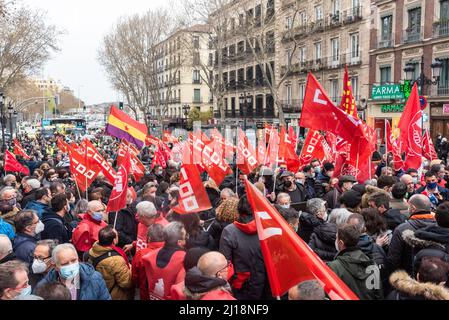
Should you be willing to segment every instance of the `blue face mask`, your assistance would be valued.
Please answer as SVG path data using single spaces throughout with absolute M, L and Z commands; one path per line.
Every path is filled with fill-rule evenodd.
M 322 169 L 321 171 L 321 167 L 317 167 L 314 169 L 316 174 L 317 174 L 321 173 Z
M 437 188 L 438 184 L 439 183 L 436 182 L 432 183 L 428 183 L 427 186 L 428 189 L 433 190 Z
M 68 280 L 74 279 L 79 273 L 79 264 L 78 262 L 73 264 L 61 267 L 60 271 L 59 272 L 60 276 L 65 279 Z
M 92 218 L 97 221 L 100 222 L 101 222 L 103 218 L 103 214 L 100 212 L 96 212 L 92 214 Z
M 23 297 L 31 295 L 32 291 L 32 288 L 29 284 L 29 286 L 21 290 L 20 295 L 19 293 L 19 297 Z

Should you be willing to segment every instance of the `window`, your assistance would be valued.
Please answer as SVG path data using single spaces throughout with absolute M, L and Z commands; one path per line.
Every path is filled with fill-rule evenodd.
M 333 38 L 335 39 L 331 39 L 332 57 L 332 62 L 338 62 L 340 59 L 339 54 L 340 56 L 340 49 L 339 42 L 339 38 Z
M 354 60 L 355 58 L 357 61 L 360 56 L 359 36 L 359 33 L 355 33 L 350 35 L 351 43 L 351 59 Z
M 298 18 L 299 23 L 301 26 L 305 26 L 307 22 L 306 13 L 307 12 L 303 11 L 299 13 L 299 20 Z
M 201 48 L 200 47 L 200 45 L 199 36 L 194 36 L 193 39 L 194 48 L 197 49 Z
M 293 21 L 292 17 L 288 17 L 286 20 L 286 27 L 289 31 L 290 30 L 293 28 Z
M 440 21 L 445 21 L 446 25 L 449 18 L 449 0 L 441 0 L 440 3 Z
M 192 102 L 196 103 L 200 103 L 202 102 L 201 99 L 201 90 L 199 89 L 194 89 L 194 99 L 193 99 L 194 101 Z
M 304 99 L 305 89 L 305 84 L 301 83 L 300 85 L 299 83 L 299 98 L 301 103 L 302 103 Z
M 300 63 L 305 63 L 306 61 L 306 47 L 302 47 L 300 48 L 299 49 L 299 59 Z
M 315 9 L 315 19 L 316 21 L 321 20 L 323 19 L 323 15 L 322 8 L 321 6 L 316 6 Z
M 292 59 L 292 48 L 291 50 L 290 48 L 286 50 L 286 58 L 288 67 L 292 66 L 291 65 Z
M 358 78 L 359 77 L 355 76 L 351 78 L 351 84 L 353 95 L 357 102 L 359 99 L 359 85 Z
M 380 68 L 380 80 L 381 84 L 384 84 L 391 83 L 391 66 L 385 66 Z
M 416 8 L 415 8 L 408 11 L 408 24 L 406 42 L 415 42 L 420 40 L 421 26 L 421 8 L 420 7 Z
M 321 58 L 321 42 L 317 42 L 319 43 L 315 43 L 315 58 L 316 60 L 320 60 Z
M 287 104 L 290 105 L 291 105 L 292 101 L 292 87 L 293 86 L 289 85 L 285 88 L 287 88 Z
M 201 82 L 200 71 L 198 70 L 194 70 L 193 73 L 193 83 L 196 84 L 200 84 Z
M 440 59 L 441 63 L 442 61 L 442 66 L 440 80 L 438 88 L 438 94 L 440 95 L 444 94 L 445 95 L 449 93 L 449 58 L 445 58 L 447 59 Z
M 339 88 L 338 79 L 332 79 L 334 80 L 330 80 L 331 84 L 331 89 L 332 101 L 337 102 L 338 100 L 339 92 Z
M 392 15 L 388 15 L 381 18 L 381 43 L 382 43 L 381 47 L 389 47 L 393 44 L 391 44 L 392 36 L 392 27 L 393 17 Z
M 340 0 L 332 0 L 331 6 L 332 8 L 332 14 L 333 16 L 337 16 L 339 15 L 340 7 Z

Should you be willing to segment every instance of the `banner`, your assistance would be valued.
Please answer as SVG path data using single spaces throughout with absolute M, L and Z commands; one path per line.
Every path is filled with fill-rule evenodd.
M 6 149 L 5 153 L 4 164 L 4 169 L 5 173 L 10 172 L 16 172 L 21 173 L 27 176 L 31 175 L 30 174 L 30 170 L 26 167 L 19 163 L 12 153 Z
M 114 169 L 112 167 L 97 150 L 89 140 L 85 139 L 84 142 L 85 147 L 87 151 L 87 157 L 90 162 L 99 166 L 101 169 L 107 180 L 112 184 L 115 182 L 116 178 L 116 173 Z
M 128 186 L 128 178 L 130 173 L 131 163 L 130 158 L 130 154 L 131 153 L 127 152 L 121 165 L 116 175 L 116 178 L 114 183 L 114 187 L 111 194 L 107 207 L 107 212 L 118 212 L 122 209 L 126 208 L 126 202 Z

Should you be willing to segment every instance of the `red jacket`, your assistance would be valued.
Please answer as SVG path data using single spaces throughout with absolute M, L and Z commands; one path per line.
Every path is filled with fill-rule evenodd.
M 214 300 L 212 301 L 225 300 L 232 301 L 237 300 L 227 291 L 222 289 L 218 289 L 209 292 L 203 296 L 200 300 Z
M 159 242 L 155 243 L 150 243 L 147 248 L 141 250 L 137 252 L 132 261 L 132 279 L 134 286 L 140 288 L 140 300 L 149 300 L 149 295 L 148 291 L 147 278 L 142 258 L 149 253 L 159 249 L 164 246 L 164 242 Z
M 138 224 L 137 240 L 134 244 L 136 251 L 137 252 L 147 247 L 147 239 L 148 227 L 144 225 L 141 223 Z M 156 218 L 155 224 L 159 224 L 163 226 L 164 227 L 170 223 L 163 217 L 161 215 L 157 220 Z
M 150 300 L 171 300 L 171 287 L 176 283 L 178 274 L 183 271 L 183 264 L 186 251 L 180 250 L 173 251 L 174 249 L 164 247 L 162 248 L 151 252 L 143 256 L 142 258 L 147 279 Z M 162 258 L 166 258 L 169 257 L 169 261 L 162 267 L 157 266 L 165 263 Z M 171 251 L 171 255 L 166 253 Z
M 176 284 L 171 287 L 171 300 L 182 301 L 186 300 L 186 298 L 184 292 L 185 283 L 184 280 Z
M 89 214 L 79 215 L 83 220 L 79 224 L 73 231 L 72 238 L 72 242 L 76 249 L 81 252 L 86 252 L 90 250 L 94 244 L 94 243 L 98 241 L 98 235 L 100 230 L 108 226 L 108 224 L 103 221 L 99 222 L 95 220 Z

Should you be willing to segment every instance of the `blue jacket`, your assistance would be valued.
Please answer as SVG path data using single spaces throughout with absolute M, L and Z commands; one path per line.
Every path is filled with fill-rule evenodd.
M 43 215 L 48 212 L 51 212 L 51 210 L 49 206 L 45 204 L 39 202 L 35 200 L 31 200 L 33 201 L 29 201 L 24 209 L 29 210 L 35 210 L 38 214 L 40 220 L 42 220 Z
M 0 218 L 0 234 L 6 235 L 11 241 L 12 242 L 15 237 L 15 234 L 14 229 L 11 225 Z
M 443 199 L 442 201 L 438 201 L 438 205 L 443 203 L 447 201 L 449 201 L 449 189 L 443 188 L 440 186 L 438 186 L 438 192 L 442 195 Z M 425 191 L 426 187 L 427 186 L 424 186 L 416 190 L 416 194 L 421 194 Z
M 17 233 L 16 237 L 13 244 L 13 251 L 15 252 L 16 256 L 18 259 L 31 265 L 33 261 L 34 257 L 34 251 L 36 246 L 37 240 L 35 237 L 25 234 L 21 233 Z
M 77 293 L 77 300 L 86 300 L 90 301 L 97 300 L 111 300 L 111 297 L 104 280 L 101 274 L 98 272 L 89 264 L 80 263 L 80 288 Z M 55 282 L 59 282 L 59 276 L 58 272 L 54 268 L 38 283 L 37 288 L 48 283 Z

